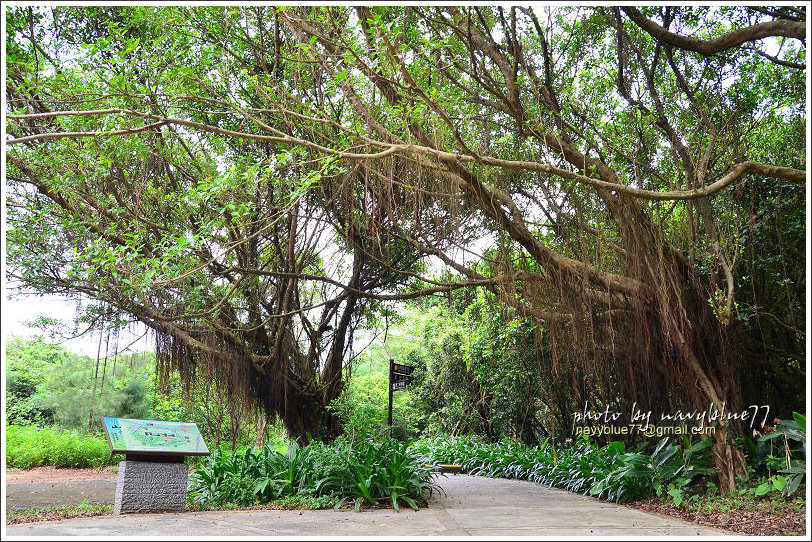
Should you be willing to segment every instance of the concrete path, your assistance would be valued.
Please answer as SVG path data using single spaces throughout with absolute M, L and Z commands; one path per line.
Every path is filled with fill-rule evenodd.
M 6 536 L 79 536 L 83 538 L 93 536 L 117 537 L 126 536 L 329 536 L 334 535 L 357 536 L 499 536 L 578 536 L 601 535 L 628 536 L 633 535 L 656 536 L 733 535 L 727 531 L 702 527 L 668 517 L 656 515 L 533 483 L 522 481 L 454 475 L 438 479 L 447 495 L 433 498 L 429 507 L 418 511 L 403 509 L 399 514 L 392 510 L 352 511 L 223 511 L 109 516 L 6 526 Z

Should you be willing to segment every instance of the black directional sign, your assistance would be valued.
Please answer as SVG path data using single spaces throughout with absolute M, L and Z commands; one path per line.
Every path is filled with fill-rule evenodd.
M 392 373 L 397 374 L 407 375 L 411 375 L 416 367 L 396 363 L 392 363 Z
M 413 376 L 404 375 L 406 374 L 392 373 L 392 379 L 393 383 L 403 383 L 406 385 L 410 384 L 413 380 Z
M 411 384 L 414 378 L 411 374 L 415 371 L 415 366 L 410 366 L 397 363 L 392 359 L 390 362 L 389 385 L 389 398 L 388 421 L 389 426 L 392 427 L 392 417 L 393 391 L 404 391 L 407 385 Z
M 396 381 L 392 383 L 391 388 L 392 391 L 405 391 L 406 386 L 408 382 L 402 381 Z

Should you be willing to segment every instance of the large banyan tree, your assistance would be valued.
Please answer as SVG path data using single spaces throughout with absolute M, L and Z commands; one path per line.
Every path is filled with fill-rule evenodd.
M 82 293 L 154 329 L 162 361 L 187 376 L 214 377 L 235 394 L 281 417 L 294 436 L 336 430 L 325 406 L 338 395 L 355 328 L 387 302 L 471 285 L 488 288 L 506 305 L 535 322 L 540 344 L 550 345 L 553 378 L 570 379 L 574 403 L 665 412 L 674 408 L 736 410 L 748 404 L 739 387 L 740 343 L 734 274 L 741 249 L 734 225 L 743 223 L 740 188 L 779 179 L 804 192 L 805 168 L 805 8 L 356 7 L 246 7 L 11 8 L 7 13 L 7 161 L 10 276 L 38 292 Z M 716 460 L 724 487 L 730 488 L 745 466 L 723 424 L 716 433 Z M 421 274 L 428 258 L 442 262 L 456 277 L 435 282 Z M 486 258 L 471 247 L 491 245 Z

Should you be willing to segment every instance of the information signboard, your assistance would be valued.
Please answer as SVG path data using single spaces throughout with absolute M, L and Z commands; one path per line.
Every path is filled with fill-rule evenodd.
M 103 417 L 103 423 L 108 442 L 112 453 L 147 455 L 149 454 L 178 456 L 185 455 L 201 456 L 211 455 L 195 423 L 131 419 L 112 417 Z
M 416 367 L 395 363 L 395 359 L 390 359 L 389 384 L 389 390 L 388 425 L 392 427 L 393 392 L 398 391 L 405 391 L 407 385 L 411 384 L 414 378 L 412 375 Z
M 404 391 L 407 386 L 412 383 L 414 377 L 410 375 L 415 371 L 415 367 L 396 363 L 392 359 L 390 362 L 390 404 L 391 402 L 391 391 Z
M 413 377 L 397 373 L 392 373 L 392 382 L 405 385 L 409 385 L 413 381 Z
M 405 390 L 407 383 L 403 381 L 397 382 L 397 381 L 392 383 L 391 388 L 392 391 L 405 391 Z
M 405 375 L 411 375 L 416 367 L 410 366 L 397 363 L 392 363 L 392 372 Z

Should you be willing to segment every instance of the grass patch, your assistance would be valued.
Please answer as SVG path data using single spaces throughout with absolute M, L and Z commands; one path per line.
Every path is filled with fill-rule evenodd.
M 89 435 L 76 432 L 45 427 L 6 425 L 6 467 L 25 469 L 40 466 L 48 466 L 72 468 L 92 467 L 97 468 L 113 464 L 124 458 L 119 454 L 111 454 L 106 439 L 100 435 Z
M 324 496 L 318 497 L 299 495 L 292 495 L 270 503 L 270 507 L 274 509 L 287 510 L 302 510 L 331 509 L 337 504 L 339 499 L 329 496 Z
M 326 496 L 317 497 L 302 495 L 293 495 L 269 502 L 265 504 L 259 504 L 247 506 L 234 503 L 229 503 L 217 505 L 207 502 L 197 502 L 191 499 L 187 499 L 186 510 L 195 512 L 204 511 L 233 510 L 308 510 L 333 509 L 340 500 L 334 497 Z
M 82 517 L 109 515 L 113 515 L 113 506 L 108 504 L 88 504 L 85 502 L 79 505 L 66 505 L 36 508 L 26 508 L 6 511 L 6 525 L 58 520 Z

